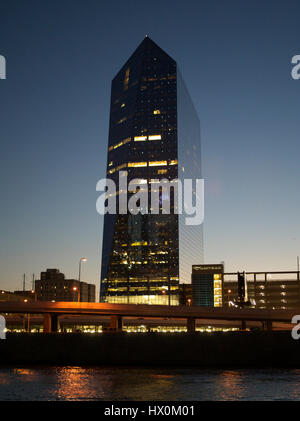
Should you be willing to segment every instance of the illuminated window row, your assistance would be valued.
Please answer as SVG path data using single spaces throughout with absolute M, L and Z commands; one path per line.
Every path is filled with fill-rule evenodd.
M 131 137 L 129 137 L 120 142 L 114 145 L 110 146 L 108 150 L 110 151 L 118 148 L 122 146 L 131 141 Z
M 121 259 L 120 264 L 129 265 L 137 265 L 148 264 L 148 262 L 147 260 L 141 261 L 132 261 L 128 262 L 128 260 L 122 260 Z M 169 262 L 164 260 L 160 261 L 157 260 L 153 261 L 152 262 L 152 263 L 157 264 L 168 264 Z M 114 264 L 118 264 L 117 262 Z
M 129 163 L 128 164 L 129 169 L 131 167 L 145 167 L 147 166 L 147 162 L 131 162 Z
M 111 174 L 122 169 L 127 167 L 127 164 L 126 163 L 119 165 L 119 166 L 108 171 L 109 174 Z
M 168 165 L 168 162 L 165 160 L 161 161 L 149 161 L 149 166 L 163 166 Z
M 141 304 L 167 304 L 169 298 L 160 294 L 158 295 L 134 295 L 136 296 L 131 295 L 127 296 L 128 295 L 118 296 L 107 296 L 105 301 L 109 303 L 118 303 Z M 173 305 L 179 305 L 179 299 L 178 295 L 173 295 L 175 296 L 171 296 L 170 304 Z M 167 327 L 163 327 L 164 331 L 168 331 L 166 330 L 171 328 Z
M 160 289 L 168 289 L 168 286 L 166 285 L 167 279 L 149 279 L 143 278 L 145 279 L 139 278 L 129 278 L 129 280 L 124 278 L 125 279 L 119 279 L 107 281 L 102 281 L 102 283 L 108 283 L 110 288 L 113 288 L 113 285 L 118 283 L 123 284 L 127 284 L 138 283 L 143 285 L 144 286 L 149 283 L 160 284 L 164 284 L 162 285 L 153 286 L 153 288 Z M 176 289 L 179 287 L 177 286 L 170 286 L 171 289 Z M 137 289 L 138 286 L 133 287 Z
M 164 166 L 168 165 L 168 161 L 166 160 L 162 160 L 160 161 L 149 161 L 148 163 L 146 162 L 134 162 L 128 163 L 128 167 L 138 167 L 155 166 Z M 177 160 L 171 160 L 173 161 L 169 161 L 169 165 L 175 165 L 176 162 L 177 164 Z
M 147 167 L 147 166 L 151 167 L 173 165 L 175 165 L 179 162 L 176 160 L 172 160 L 168 162 L 167 160 L 163 160 L 159 161 L 139 162 L 131 162 L 127 164 L 127 163 L 122 164 L 117 167 L 113 168 L 108 171 L 109 174 L 113 174 L 115 172 L 127 167 L 128 165 L 128 168 L 132 168 Z M 167 170 L 162 170 L 158 172 L 159 174 L 163 174 L 167 172 Z
M 124 90 L 127 90 L 128 89 L 129 79 L 130 72 L 130 68 L 127 68 L 125 73 L 124 82 Z
M 146 81 L 150 82 L 162 80 L 167 80 L 167 79 L 171 80 L 176 79 L 176 75 L 174 74 L 166 76 L 164 76 L 159 78 L 155 77 L 144 77 L 143 80 Z
M 147 136 L 136 136 L 134 137 L 134 141 L 146 141 L 148 139 L 149 141 L 156 140 L 161 140 L 161 135 L 151 135 Z
M 137 246 L 146 245 L 149 243 L 146 241 L 139 241 L 131 243 L 131 246 Z
M 151 242 L 143 241 L 139 242 L 137 242 L 131 243 L 131 246 L 144 245 L 158 245 Z M 156 252 L 152 252 L 149 254 L 168 254 L 168 251 L 158 251 Z M 122 243 L 121 246 L 123 247 L 127 247 L 127 243 Z M 178 278 L 169 278 L 172 279 L 178 280 Z M 165 244 L 167 244 L 167 241 L 165 241 Z
M 151 135 L 147 136 L 135 136 L 134 139 L 135 142 L 142 141 L 146 141 L 161 140 L 161 135 Z M 129 137 L 116 144 L 109 147 L 108 150 L 111 151 L 120 147 L 126 144 L 131 141 L 131 137 Z M 119 123 L 123 122 L 126 118 L 125 117 L 118 122 Z M 176 163 L 177 165 L 177 160 Z

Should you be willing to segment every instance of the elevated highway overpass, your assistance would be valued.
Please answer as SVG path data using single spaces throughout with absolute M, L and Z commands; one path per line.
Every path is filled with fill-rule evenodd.
M 188 333 L 195 331 L 196 320 L 225 321 L 240 321 L 242 329 L 246 327 L 247 322 L 261 322 L 266 329 L 272 329 L 273 322 L 278 322 L 290 324 L 292 317 L 296 314 L 300 314 L 300 310 L 272 310 L 248 308 L 240 309 L 235 308 L 184 306 L 150 305 L 122 304 L 98 303 L 72 302 L 20 302 L 4 301 L 0 303 L 0 313 L 5 314 L 38 314 L 43 316 L 43 320 L 44 332 L 53 332 L 57 331 L 58 321 L 59 316 L 66 315 L 80 315 L 109 316 L 111 329 L 117 331 L 122 329 L 122 318 L 127 317 L 154 318 L 171 319 L 186 319 Z

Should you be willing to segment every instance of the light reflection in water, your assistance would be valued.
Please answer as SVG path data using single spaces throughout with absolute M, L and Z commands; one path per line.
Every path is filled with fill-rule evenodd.
M 94 376 L 96 370 L 80 367 L 65 367 L 61 368 L 57 368 L 56 371 L 58 381 L 57 394 L 57 400 L 95 400 L 104 399 L 105 395 L 111 388 L 111 380 L 109 375 L 101 374 L 101 371 L 97 373 L 97 376 Z
M 0 368 L 0 401 L 7 400 L 108 400 L 116 401 L 127 400 L 141 401 L 146 400 L 169 401 L 193 400 L 197 401 L 208 400 L 300 400 L 300 370 L 273 370 L 269 369 L 261 370 L 254 369 L 246 370 L 225 370 L 193 368 L 172 369 L 125 367 L 70 367 L 60 367 Z
M 244 387 L 243 382 L 245 377 L 241 371 L 235 370 L 227 370 L 220 373 L 216 380 L 217 380 L 217 390 L 216 392 L 220 400 L 239 400 L 243 398 L 245 388 Z
M 36 373 L 37 375 L 36 370 L 32 370 L 27 368 L 18 368 L 13 370 L 16 375 L 33 376 L 34 376 Z

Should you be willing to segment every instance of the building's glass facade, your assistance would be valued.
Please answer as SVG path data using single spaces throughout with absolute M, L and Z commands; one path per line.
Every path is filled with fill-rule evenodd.
M 107 166 L 107 178 L 114 180 L 117 186 L 116 198 L 120 197 L 119 175 L 120 171 L 127 173 L 127 181 L 140 178 L 149 188 L 154 179 L 164 179 L 171 180 L 183 177 L 200 178 L 200 144 L 199 121 L 179 74 L 176 62 L 147 36 L 112 81 L 110 119 Z M 202 235 L 201 227 L 190 227 L 191 237 L 185 238 L 183 217 L 174 213 L 174 201 L 171 194 L 171 214 L 149 214 L 141 212 L 136 215 L 118 213 L 118 204 L 116 215 L 105 214 L 103 237 L 100 300 L 113 303 L 167 304 L 174 305 L 179 304 L 179 285 L 181 267 L 186 269 L 182 281 L 190 281 L 191 265 L 202 261 L 203 256 Z M 184 256 L 190 259 L 181 265 Z
M 178 148 L 178 178 L 183 182 L 184 179 L 202 179 L 201 162 L 200 122 L 196 111 L 179 70 L 177 70 L 177 107 L 178 111 L 177 116 Z M 185 220 L 186 215 L 182 213 L 179 217 L 179 252 L 180 260 L 179 273 L 180 283 L 191 283 L 191 277 L 192 265 L 203 263 L 204 259 L 203 240 L 203 225 L 186 225 Z

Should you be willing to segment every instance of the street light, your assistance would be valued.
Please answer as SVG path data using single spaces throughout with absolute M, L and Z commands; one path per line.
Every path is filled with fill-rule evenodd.
M 191 299 L 190 298 L 186 301 L 188 302 L 188 306 L 192 305 L 191 304 Z
M 80 288 L 79 288 L 75 286 L 74 285 L 73 290 L 75 293 L 77 290 L 78 294 L 77 297 L 78 295 L 78 302 L 80 302 Z
M 227 297 L 228 301 L 228 307 L 230 307 L 230 295 L 232 291 L 229 289 L 228 290 L 228 299 Z
M 163 305 L 166 305 L 166 300 L 165 299 L 166 295 L 166 291 L 164 288 L 162 291 L 163 298 L 164 296 L 163 301 Z
M 81 264 L 82 262 L 86 262 L 87 260 L 87 258 L 83 257 L 81 257 L 79 261 L 79 274 L 78 279 L 80 282 L 81 278 Z
M 35 290 L 31 290 L 31 293 L 34 294 L 34 302 L 38 301 L 37 300 L 37 294 Z

